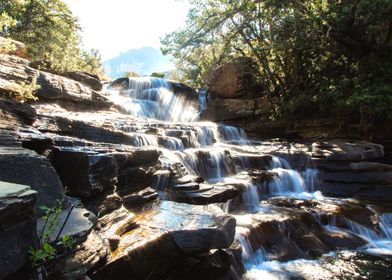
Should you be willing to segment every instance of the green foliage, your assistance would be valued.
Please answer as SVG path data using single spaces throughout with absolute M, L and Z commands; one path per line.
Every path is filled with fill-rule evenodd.
M 8 54 L 13 52 L 16 51 L 16 47 L 14 43 L 13 43 L 11 39 L 7 38 L 3 40 L 2 40 L 0 44 L 0 54 Z
M 105 74 L 104 73 L 102 66 L 102 59 L 101 55 L 97 49 L 91 49 L 88 51 L 83 51 L 82 54 L 82 58 L 81 67 L 83 70 L 93 74 L 95 74 L 101 77 Z
M 140 77 L 140 74 L 136 72 L 132 71 L 128 71 L 124 73 L 125 78 L 126 77 L 131 77 L 129 78 L 134 77 Z
M 150 74 L 151 77 L 164 78 L 165 77 L 165 73 L 161 72 L 154 72 Z
M 0 3 L 0 17 L 3 28 L 3 33 L 11 38 L 22 42 L 26 44 L 28 48 L 28 55 L 40 68 L 61 74 L 66 71 L 73 70 L 82 70 L 97 73 L 101 73 L 101 62 L 99 53 L 95 50 L 88 52 L 81 50 L 80 26 L 77 19 L 72 13 L 68 6 L 60 0 L 5 0 Z
M 54 259 L 59 253 L 59 249 L 63 251 L 72 249 L 75 245 L 74 241 L 70 236 L 64 235 L 60 238 L 62 230 L 67 222 L 67 220 L 73 209 L 76 205 L 72 205 L 68 212 L 67 219 L 60 225 L 60 215 L 62 211 L 62 206 L 64 203 L 64 198 L 61 200 L 56 200 L 54 207 L 41 206 L 39 207 L 43 213 L 42 217 L 44 224 L 39 234 L 39 243 L 37 248 L 30 247 L 28 251 L 33 267 L 37 269 L 37 273 L 41 275 L 41 277 L 48 278 L 48 271 L 47 267 L 48 262 Z M 60 230 L 57 232 L 54 231 L 60 226 Z
M 224 0 L 190 0 L 191 8 L 185 28 L 166 35 L 161 41 L 164 53 L 172 54 L 180 71 L 185 73 L 186 79 L 195 81 L 198 86 L 203 85 L 202 76 L 206 71 L 238 56 L 248 56 L 257 62 L 266 93 L 280 100 L 274 111 L 274 117 L 308 115 L 312 112 L 328 114 L 341 108 L 350 108 L 357 111 L 361 106 L 369 106 L 379 114 L 390 115 L 391 102 L 392 36 L 392 23 L 390 19 L 392 12 L 392 1 L 388 0 L 337 1 L 327 0 L 286 1 L 278 0 L 240 0 L 236 1 Z

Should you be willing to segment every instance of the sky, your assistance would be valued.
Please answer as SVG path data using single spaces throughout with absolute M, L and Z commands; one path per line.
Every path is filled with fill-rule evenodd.
M 134 49 L 144 47 L 151 47 L 160 48 L 160 43 L 159 38 L 185 25 L 185 19 L 188 11 L 189 5 L 187 0 L 84 0 L 63 0 L 71 9 L 74 15 L 78 17 L 82 28 L 83 45 L 85 49 L 95 48 L 99 50 L 104 61 L 130 49 Z

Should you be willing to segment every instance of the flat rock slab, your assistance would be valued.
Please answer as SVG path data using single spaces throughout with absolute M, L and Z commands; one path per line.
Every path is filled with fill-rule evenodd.
M 223 203 L 238 196 L 241 192 L 233 186 L 229 185 L 222 186 L 216 185 L 200 184 L 199 189 L 195 190 L 183 190 L 176 188 L 173 190 L 168 190 L 166 193 L 167 198 L 174 201 L 179 202 L 192 204 L 199 205 L 203 205 L 215 203 Z
M 0 181 L 0 199 L 5 199 L 19 196 L 28 191 L 32 189 L 29 186 L 17 184 L 6 182 Z
M 157 204 L 150 210 L 141 214 L 137 214 L 135 220 L 138 227 L 122 235 L 119 245 L 117 250 L 113 252 L 110 260 L 101 271 L 94 275 L 93 279 L 113 279 L 110 277 L 116 277 L 116 279 L 144 279 L 153 271 L 159 268 L 167 269 L 186 255 L 191 255 L 208 251 L 212 249 L 229 248 L 234 239 L 235 229 L 235 219 L 231 216 L 218 211 L 208 212 L 203 206 L 196 206 L 168 201 L 164 201 Z
M 83 208 L 74 208 L 69 216 L 68 220 L 66 222 L 66 218 L 68 214 L 68 209 L 61 212 L 59 217 L 57 226 L 54 229 L 50 236 L 50 240 L 54 241 L 62 226 L 65 222 L 65 225 L 61 232 L 59 239 L 66 235 L 72 237 L 78 243 L 84 242 L 92 229 L 95 223 L 96 218 L 93 213 Z M 39 235 L 46 221 L 42 218 L 37 220 L 37 229 Z

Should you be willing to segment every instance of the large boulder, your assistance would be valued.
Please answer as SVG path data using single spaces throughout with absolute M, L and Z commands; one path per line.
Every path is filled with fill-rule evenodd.
M 73 80 L 60 76 L 45 72 L 41 72 L 37 80 L 40 87 L 37 93 L 37 96 L 42 99 L 49 100 L 59 100 L 74 101 L 87 100 L 91 99 L 92 92 L 91 88 Z
M 25 96 L 29 91 L 29 86 L 32 90 L 36 89 L 32 83 L 36 79 L 38 75 L 38 71 L 30 67 L 29 66 L 29 61 L 25 59 L 15 56 L 10 55 L 0 54 L 0 94 L 15 96 Z
M 34 208 L 37 196 L 37 192 L 31 190 L 27 185 L 19 185 L 0 181 L 0 278 L 2 279 L 8 276 L 12 279 L 27 279 L 26 273 L 28 272 L 28 252 L 29 247 L 34 247 L 38 241 L 36 233 L 36 221 L 34 217 Z
M 257 70 L 254 62 L 250 58 L 244 57 L 240 57 L 228 63 L 224 64 L 204 75 L 204 82 L 208 85 L 210 93 L 212 94 L 213 98 L 241 98 L 245 96 L 252 97 L 258 92 L 256 91 L 260 89 L 257 83 Z

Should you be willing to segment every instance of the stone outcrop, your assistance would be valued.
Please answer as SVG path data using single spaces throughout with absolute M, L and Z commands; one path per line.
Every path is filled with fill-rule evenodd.
M 24 148 L 16 141 L 17 133 L 14 131 L 0 130 L 0 180 L 20 184 L 24 184 L 28 185 L 34 190 L 38 192 L 38 199 L 36 208 L 43 205 L 47 206 L 51 206 L 56 199 L 61 199 L 63 192 L 63 186 L 55 170 L 47 158 L 37 154 L 36 152 Z
M 235 59 L 231 62 L 222 65 L 204 75 L 204 81 L 209 88 L 209 91 L 213 98 L 221 98 L 225 99 L 246 97 L 250 98 L 257 93 L 260 87 L 257 83 L 256 73 L 258 73 L 256 69 L 255 64 L 250 58 L 244 57 Z
M 29 247 L 33 247 L 37 244 L 36 225 L 36 221 L 34 217 L 34 210 L 37 197 L 37 192 L 32 190 L 27 185 L 21 185 L 0 181 L 0 266 L 0 276 L 2 279 L 12 274 L 19 279 L 27 279 L 29 270 L 28 264 L 29 260 L 27 251 Z
M 95 269 L 99 268 L 100 265 L 105 262 L 109 252 L 105 244 L 100 235 L 93 230 L 88 236 L 86 241 L 80 245 L 74 250 L 69 254 L 66 255 L 66 256 L 51 263 L 53 273 L 49 276 L 55 279 L 79 279 L 84 277 L 88 274 Z
M 55 102 L 60 103 L 64 106 L 70 106 L 84 108 L 109 108 L 112 104 L 102 95 L 88 86 L 71 79 L 35 69 L 31 67 L 28 60 L 15 56 L 0 54 L 0 92 L 22 95 L 26 94 L 26 86 L 28 91 L 33 91 L 39 99 L 49 102 Z

